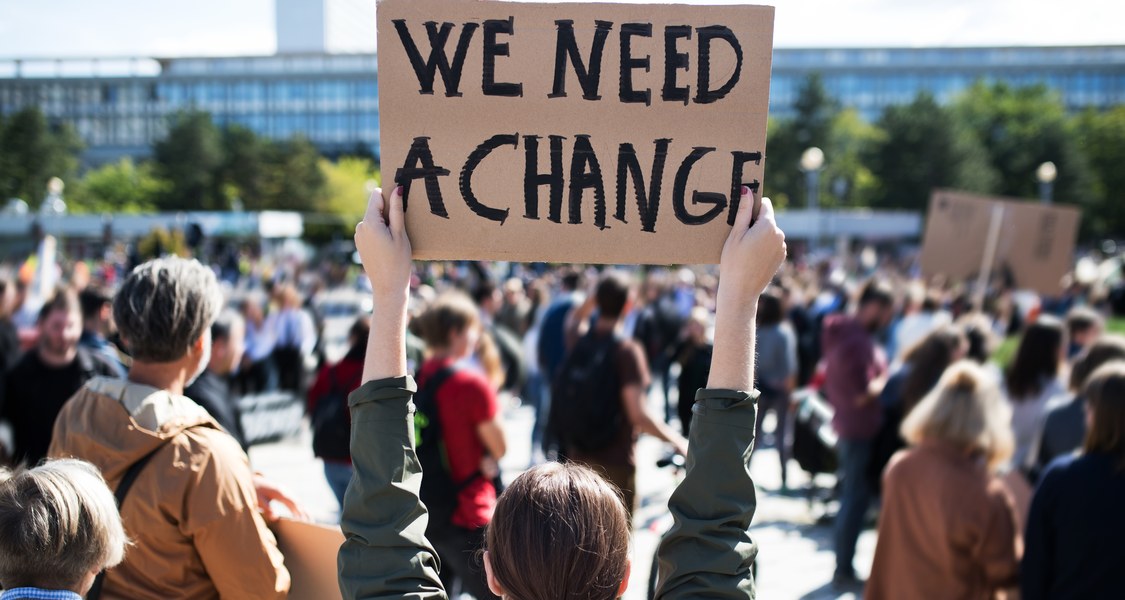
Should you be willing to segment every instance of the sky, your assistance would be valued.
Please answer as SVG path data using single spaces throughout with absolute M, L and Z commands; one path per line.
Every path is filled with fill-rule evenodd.
M 1062 3 L 1044 0 L 776 0 L 775 47 L 953 46 L 1125 44 L 1125 0 L 1068 0 Z M 0 58 L 32 57 L 217 56 L 272 54 L 277 49 L 274 28 L 274 0 L 195 0 L 174 2 L 169 0 L 0 0 Z M 376 41 L 372 38 L 346 50 L 373 51 Z M 708 0 L 708 4 L 736 4 L 735 0 Z

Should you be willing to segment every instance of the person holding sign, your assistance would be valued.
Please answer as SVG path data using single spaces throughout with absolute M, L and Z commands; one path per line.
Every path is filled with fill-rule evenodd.
M 771 203 L 763 198 L 759 220 L 752 225 L 754 202 L 749 189 L 743 187 L 738 215 L 722 249 L 713 362 L 706 388 L 697 392 L 686 475 L 668 503 L 676 524 L 660 546 L 661 598 L 713 597 L 754 598 L 751 567 L 758 550 L 747 532 L 757 503 L 748 463 L 754 440 L 756 391 L 752 391 L 757 300 L 785 258 L 784 236 L 776 224 Z M 353 465 L 356 473 L 346 494 L 341 525 L 346 538 L 339 555 L 340 585 L 344 598 L 400 597 L 445 599 L 435 550 L 425 536 L 428 514 L 418 497 L 422 476 L 414 449 L 412 397 L 417 388 L 407 371 L 404 340 L 408 289 L 411 272 L 411 246 L 405 230 L 402 189 L 397 187 L 386 203 L 379 189 L 373 194 L 364 219 L 357 227 L 355 241 L 374 291 L 374 316 L 361 387 L 351 395 Z M 505 598 L 618 598 L 625 590 L 629 572 L 629 537 L 625 508 L 612 488 L 585 467 L 547 463 L 520 476 L 500 499 L 487 533 L 483 561 L 491 591 Z

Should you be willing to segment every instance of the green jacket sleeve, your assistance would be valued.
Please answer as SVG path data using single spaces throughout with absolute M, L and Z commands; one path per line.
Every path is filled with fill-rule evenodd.
M 414 448 L 413 405 L 411 401 L 416 385 L 410 376 L 368 382 L 352 393 L 349 400 L 352 423 L 351 453 L 355 473 L 345 496 L 341 524 L 345 539 L 338 556 L 339 582 L 344 599 L 369 598 L 401 598 L 415 600 L 448 600 L 439 578 L 439 559 L 425 535 L 428 517 L 419 497 L 421 470 Z
M 670 497 L 669 508 L 675 522 L 658 549 L 660 575 L 657 598 L 666 599 L 680 598 L 753 599 L 756 591 L 750 570 L 757 554 L 757 548 L 750 536 L 749 529 L 756 505 L 755 487 L 750 474 L 749 463 L 754 441 L 757 391 L 750 393 L 732 390 L 702 389 L 697 393 L 691 426 L 685 478 Z

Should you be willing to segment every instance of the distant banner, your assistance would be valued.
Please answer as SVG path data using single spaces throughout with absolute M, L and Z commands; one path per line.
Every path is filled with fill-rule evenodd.
M 1011 279 L 1018 288 L 1032 290 L 1045 294 L 1060 293 L 1062 279 L 1073 267 L 1073 257 L 1081 213 L 1076 207 L 1040 204 L 1036 201 L 982 196 L 947 190 L 936 190 L 931 198 L 920 262 L 923 273 L 928 277 L 941 275 L 958 282 L 979 276 L 985 259 L 990 237 L 994 237 L 994 255 L 989 266 L 993 275 L 1002 275 Z M 999 219 L 995 235 L 990 236 L 993 218 Z
M 378 35 L 381 160 L 386 178 L 408 189 L 407 227 L 417 259 L 487 259 L 609 263 L 716 263 L 738 207 L 742 185 L 759 189 L 763 178 L 774 16 L 773 7 L 544 3 L 518 3 L 483 0 L 382 0 L 378 5 Z

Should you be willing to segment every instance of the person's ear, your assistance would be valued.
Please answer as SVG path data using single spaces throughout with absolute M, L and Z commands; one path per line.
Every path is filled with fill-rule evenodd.
M 490 591 L 497 596 L 502 598 L 505 593 L 502 587 L 495 577 L 493 571 L 490 558 L 490 553 L 486 550 L 483 554 L 483 563 L 485 571 L 487 584 Z
M 619 598 L 623 597 L 628 588 L 628 586 L 631 574 L 631 560 L 627 559 L 626 563 L 625 574 L 623 579 L 621 583 L 616 597 Z

